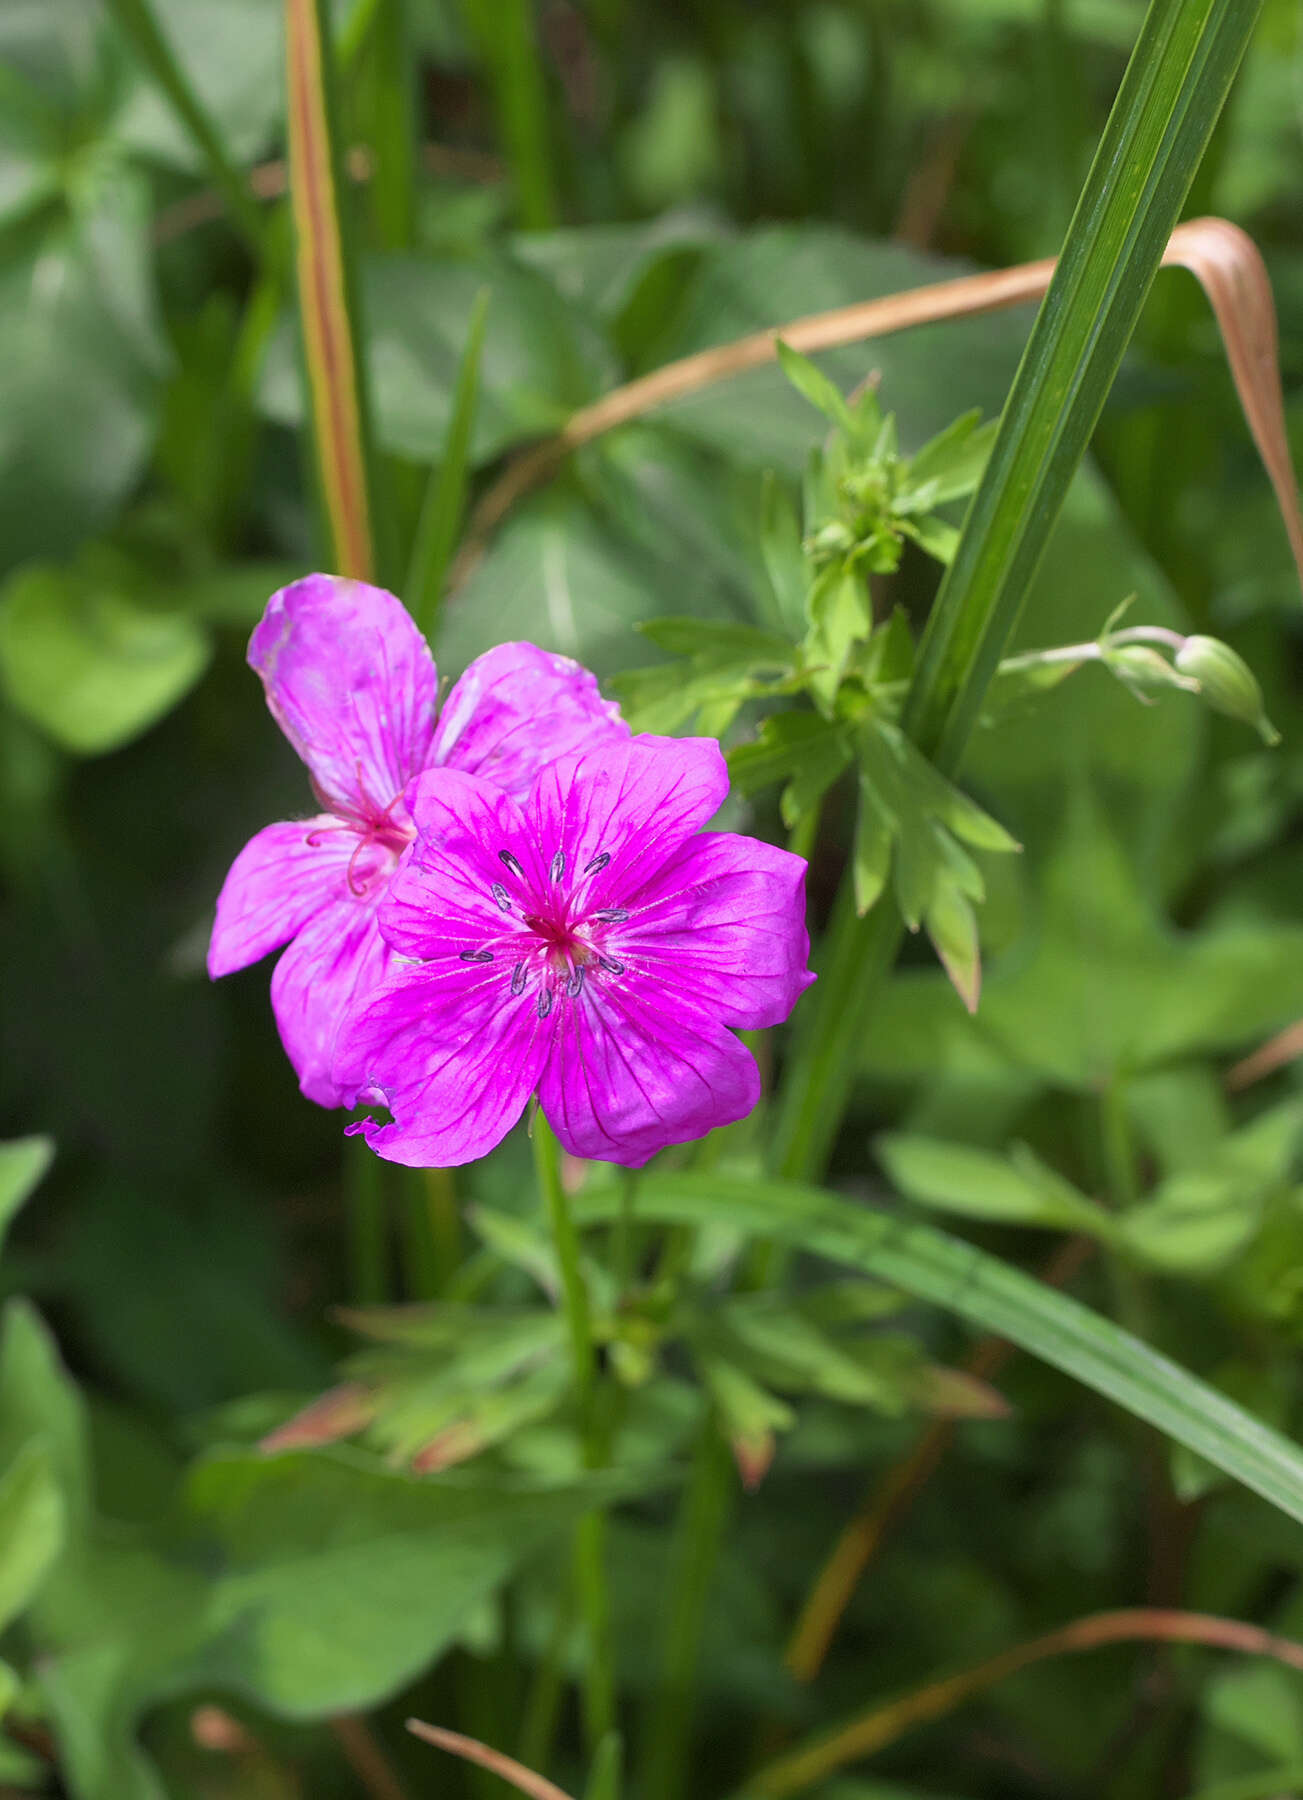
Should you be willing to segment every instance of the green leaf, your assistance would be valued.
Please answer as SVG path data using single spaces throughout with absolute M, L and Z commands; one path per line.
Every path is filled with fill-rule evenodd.
M 619 1733 L 613 1730 L 603 1737 L 596 1749 L 582 1800 L 620 1800 L 623 1777 L 623 1742 Z
M 36 1440 L 42 1445 L 72 1519 L 83 1518 L 89 1503 L 86 1424 L 81 1398 L 61 1362 L 53 1338 L 32 1305 L 17 1298 L 6 1305 L 0 1337 L 0 1469 L 13 1463 Z
M 455 261 L 393 253 L 362 260 L 360 288 L 367 327 L 366 356 L 379 446 L 429 466 L 443 456 L 455 412 L 458 378 L 465 350 L 467 322 L 479 293 L 487 286 L 492 294 L 479 366 L 478 395 L 469 447 L 469 461 L 476 467 L 520 440 L 556 429 L 574 408 L 594 399 L 616 379 L 616 367 L 604 340 L 584 315 L 567 305 L 544 277 L 504 254 Z M 303 415 L 302 389 L 292 321 L 286 318 L 268 347 L 259 398 L 267 415 L 283 425 L 299 426 Z
M 270 1458 L 245 1454 L 217 1455 L 198 1466 L 189 1482 L 190 1508 L 220 1546 L 227 1565 L 209 1609 L 210 1640 L 201 1662 L 206 1682 L 231 1687 L 284 1718 L 314 1718 L 371 1707 L 407 1684 L 451 1643 L 475 1609 L 523 1563 L 566 1532 L 588 1509 L 646 1487 L 653 1477 L 613 1476 L 561 1484 L 533 1483 L 465 1473 L 418 1480 L 390 1472 L 339 1449 Z
M 720 1221 L 878 1277 L 1015 1344 L 1091 1388 L 1196 1452 L 1291 1516 L 1303 1522 L 1303 1452 L 1137 1338 L 1076 1301 L 965 1242 L 809 1186 L 721 1175 L 645 1176 L 638 1193 L 639 1217 L 644 1221 L 697 1224 Z M 619 1192 L 602 1191 L 582 1196 L 577 1210 L 588 1222 L 615 1217 L 619 1209 Z
M 0 1478 L 0 1632 L 19 1617 L 41 1585 L 63 1546 L 66 1514 L 65 1501 L 47 1448 L 38 1438 L 29 1443 Z
M 916 1203 L 994 1221 L 1107 1234 L 1111 1223 L 1107 1213 L 1041 1162 L 1024 1146 L 1016 1159 L 941 1141 L 896 1133 L 880 1135 L 875 1141 L 876 1152 L 894 1186 Z
M 17 1211 L 43 1178 L 53 1159 L 55 1145 L 49 1137 L 33 1136 L 0 1143 L 0 1248 L 2 1248 L 8 1227 Z
M 486 286 L 477 293 L 467 326 L 465 346 L 458 369 L 448 433 L 439 462 L 432 473 L 416 531 L 404 589 L 410 612 L 432 642 L 445 579 L 462 522 L 470 472 L 470 444 L 476 411 L 485 326 L 491 292 Z
M 718 623 L 689 616 L 660 617 L 643 622 L 639 628 L 642 634 L 668 655 L 691 658 L 721 669 L 769 670 L 784 674 L 793 668 L 797 655 L 795 647 L 789 640 L 775 633 L 744 624 Z
M 936 487 L 930 496 L 930 505 L 934 507 L 962 497 L 971 492 L 981 478 L 1000 422 L 994 419 L 980 426 L 980 410 L 974 409 L 961 416 L 930 440 L 909 459 L 903 480 L 909 488 L 915 488 L 934 482 Z
M 847 767 L 852 757 L 845 728 L 812 712 L 792 711 L 772 714 L 762 722 L 756 741 L 735 747 L 728 756 L 730 776 L 743 793 L 753 794 L 779 780 L 787 782 L 780 803 L 784 824 L 793 829 Z
M 129 741 L 169 711 L 203 674 L 212 650 L 203 626 L 185 613 L 160 611 L 141 605 L 130 594 L 101 583 L 94 570 L 33 566 L 13 575 L 0 593 L 0 680 L 15 707 L 64 747 L 84 755 L 103 753 Z
M 858 426 L 842 393 L 815 364 L 778 338 L 775 345 L 779 364 L 784 374 L 795 389 L 834 425 L 839 427 L 849 435 L 859 437 Z

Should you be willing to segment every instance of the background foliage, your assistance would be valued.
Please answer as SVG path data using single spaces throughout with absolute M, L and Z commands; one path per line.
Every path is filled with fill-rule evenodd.
M 852 1102 L 831 1156 L 833 1186 L 908 1223 L 890 1265 L 813 1200 L 787 1227 L 757 1184 L 766 1116 L 642 1197 L 634 1282 L 593 1227 L 590 1283 L 615 1378 L 609 1468 L 585 1471 L 569 1431 L 549 1261 L 524 1142 L 513 1139 L 447 1196 L 341 1158 L 340 1120 L 301 1101 L 270 1024 L 264 968 L 210 987 L 202 971 L 213 898 L 232 855 L 258 824 L 303 810 L 307 791 L 241 659 L 269 591 L 333 556 L 313 481 L 286 201 L 283 23 L 277 0 L 10 0 L 0 15 L 0 845 L 4 876 L 0 1203 L 8 1309 L 0 1351 L 0 1785 L 95 1800 L 151 1797 L 505 1792 L 402 1734 L 412 1711 L 519 1753 L 580 1793 L 587 1775 L 564 1547 L 577 1519 L 609 1503 L 614 1658 L 633 1794 L 723 1796 L 813 1731 L 1101 1608 L 1189 1608 L 1303 1635 L 1298 1523 L 1031 1356 L 957 1375 L 979 1326 L 1026 1301 L 985 1263 L 965 1299 L 926 1226 L 935 1212 L 1003 1263 L 1042 1272 L 1071 1233 L 1070 1291 L 1289 1436 L 1298 1436 L 1303 1211 L 1296 1074 L 1227 1087 L 1236 1060 L 1303 1012 L 1297 576 L 1204 300 L 1186 274 L 1160 277 L 1027 601 L 1019 648 L 1088 641 L 1129 594 L 1135 621 L 1224 637 L 1253 664 L 1284 742 L 1275 750 L 1173 691 L 1146 705 L 1094 668 L 980 728 L 963 779 L 1024 852 L 982 855 L 985 993 L 975 1018 L 915 940 L 858 1032 Z M 456 523 L 509 455 L 617 385 L 676 358 L 809 313 L 1057 250 L 1143 14 L 1131 0 L 541 0 L 343 0 L 332 7 L 348 216 L 379 577 L 425 607 L 445 678 L 494 641 L 522 636 L 578 656 L 641 706 L 681 678 L 644 672 L 722 642 L 667 620 L 793 631 L 765 555 L 828 424 L 773 366 L 703 390 L 588 444 L 513 507 L 439 604 Z M 1303 1793 L 1303 1676 L 1279 1663 L 1141 1643 L 1033 1664 L 846 1772 L 802 1784 L 825 1800 Z M 1289 427 L 1303 444 L 1298 11 L 1269 0 L 1187 205 L 1252 230 L 1275 283 Z M 1027 307 L 826 353 L 817 364 L 846 393 L 872 374 L 908 457 L 970 407 L 1000 413 L 1032 319 Z M 964 1420 L 852 1597 L 816 1682 L 784 1666 L 788 1637 L 837 1534 L 938 1413 Z M 385 1401 L 361 1440 L 264 1456 L 256 1443 L 339 1375 Z M 853 842 L 855 781 L 841 776 L 809 826 L 812 920 L 822 928 Z M 1059 1359 L 1137 1412 L 1142 1388 L 1212 1415 L 1106 1336 Z M 873 594 L 922 629 L 938 566 L 911 540 Z M 803 808 L 740 779 L 734 821 L 781 839 Z M 786 1232 L 785 1283 L 733 1282 L 749 1233 Z M 448 1426 L 463 1430 L 460 1465 L 414 1477 L 408 1459 Z M 405 1338 L 387 1315 L 338 1307 L 442 1296 Z M 738 716 L 698 722 L 748 742 L 759 715 L 745 696 Z M 475 394 L 464 358 L 478 297 L 486 294 Z M 599 1227 L 619 1198 L 596 1181 L 580 1200 Z M 731 1438 L 756 1486 L 742 1491 L 710 1422 Z

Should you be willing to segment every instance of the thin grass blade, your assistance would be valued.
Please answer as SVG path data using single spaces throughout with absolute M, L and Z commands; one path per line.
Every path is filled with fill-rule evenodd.
M 1199 1455 L 1294 1518 L 1303 1521 L 1303 1450 L 1105 1317 L 975 1246 L 895 1213 L 877 1211 L 812 1186 L 704 1174 L 645 1177 L 637 1194 L 640 1220 L 668 1224 L 720 1224 L 826 1258 L 886 1282 L 996 1334 L 1098 1392 Z M 614 1189 L 583 1197 L 577 1211 L 584 1224 L 617 1217 L 619 1195 Z
M 483 288 L 477 294 L 469 317 L 466 342 L 459 367 L 453 406 L 441 461 L 431 475 L 416 531 L 405 591 L 409 610 L 429 638 L 433 636 L 447 575 L 463 518 L 470 473 L 469 458 L 490 289 Z

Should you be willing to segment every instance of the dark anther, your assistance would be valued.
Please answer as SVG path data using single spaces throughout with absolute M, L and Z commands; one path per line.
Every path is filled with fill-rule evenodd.
M 521 961 L 516 964 L 511 979 L 511 991 L 513 995 L 518 996 L 522 993 L 526 984 L 527 970 L 525 962 Z
M 492 895 L 501 910 L 508 913 L 511 909 L 511 901 L 504 886 L 496 881 L 491 888 Z
M 584 868 L 583 872 L 585 876 L 601 872 L 611 861 L 610 853 L 600 853 L 591 860 Z
M 625 965 L 615 959 L 599 954 L 598 961 L 601 967 L 608 972 L 617 975 L 624 973 Z
M 550 869 L 550 878 L 553 883 L 558 882 L 564 873 L 566 862 L 565 852 L 559 850 L 553 857 Z
M 566 994 L 570 997 L 578 997 L 583 990 L 585 975 L 585 969 L 581 965 L 572 974 L 566 984 Z
M 620 908 L 605 908 L 596 910 L 592 916 L 597 920 L 604 922 L 617 923 L 629 920 L 630 914 L 628 910 Z
M 459 953 L 459 960 L 470 963 L 488 963 L 494 961 L 494 953 L 490 950 L 484 949 L 482 950 L 464 950 Z
M 546 1018 L 551 1012 L 554 1001 L 554 996 L 551 988 L 545 987 L 540 993 L 537 1004 L 537 1014 L 540 1019 Z
M 498 852 L 500 860 L 509 871 L 519 878 L 523 879 L 523 869 L 510 850 L 503 849 Z

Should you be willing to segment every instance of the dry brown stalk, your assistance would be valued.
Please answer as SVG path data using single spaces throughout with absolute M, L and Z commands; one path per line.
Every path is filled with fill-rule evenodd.
M 869 1710 L 844 1725 L 762 1769 L 746 1786 L 746 1795 L 778 1800 L 806 1789 L 849 1764 L 880 1751 L 920 1724 L 945 1716 L 974 1695 L 1040 1660 L 1129 1641 L 1197 1644 L 1271 1658 L 1303 1672 L 1303 1645 L 1233 1619 L 1172 1609 L 1134 1608 L 1093 1614 L 1011 1648 L 975 1666 Z
M 1052 258 L 962 277 L 808 316 L 685 357 L 621 387 L 572 415 L 560 432 L 513 458 L 474 508 L 463 547 L 449 575 L 452 591 L 463 583 L 507 513 L 526 493 L 553 475 L 572 451 L 660 406 L 775 360 L 777 339 L 806 354 L 887 336 L 918 326 L 995 311 L 1044 297 L 1056 264 Z M 1178 225 L 1164 255 L 1164 266 L 1184 266 L 1202 283 L 1214 310 L 1244 413 L 1277 497 L 1297 568 L 1303 581 L 1303 524 L 1286 436 L 1278 366 L 1275 310 L 1265 266 L 1252 238 L 1228 221 L 1207 217 Z
M 407 1800 L 406 1791 L 365 1719 L 359 1715 L 339 1715 L 329 1721 L 331 1731 L 350 1766 L 370 1800 Z
M 1303 1054 L 1303 1019 L 1295 1022 L 1268 1040 L 1248 1056 L 1232 1066 L 1225 1076 L 1225 1085 L 1232 1091 L 1237 1091 L 1254 1084 Z
M 475 1739 L 411 1718 L 406 1721 L 407 1729 L 419 1738 L 454 1755 L 491 1771 L 533 1800 L 572 1800 L 559 1787 L 511 1758 Z
M 885 1474 L 844 1529 L 811 1588 L 784 1653 L 787 1668 L 796 1680 L 808 1683 L 817 1676 L 848 1603 L 873 1558 L 942 1461 L 955 1432 L 956 1420 L 937 1420 L 921 1436 L 910 1453 Z M 1047 1262 L 1040 1279 L 1057 1288 L 1070 1281 L 1093 1252 L 1093 1241 L 1083 1236 L 1068 1239 Z M 962 1365 L 966 1372 L 983 1381 L 992 1381 L 1014 1352 L 1006 1340 L 991 1334 L 978 1341 Z

